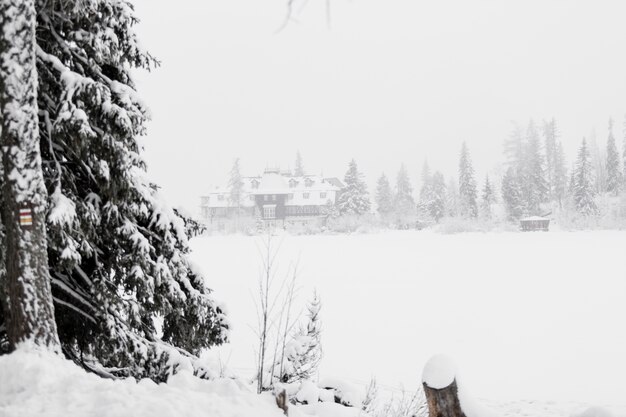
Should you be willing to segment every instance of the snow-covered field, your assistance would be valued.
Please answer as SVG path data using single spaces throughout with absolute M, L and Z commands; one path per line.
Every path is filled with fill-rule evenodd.
M 469 417 L 626 417 L 626 295 L 625 264 L 626 232 L 533 233 L 504 233 L 441 235 L 428 232 L 390 232 L 378 234 L 329 236 L 280 236 L 279 269 L 284 273 L 291 262 L 299 261 L 300 302 L 304 303 L 313 287 L 323 298 L 323 358 L 320 378 L 338 378 L 348 385 L 364 385 L 375 374 L 382 389 L 412 391 L 420 385 L 422 367 L 433 354 L 444 352 L 456 360 L 464 410 Z M 34 416 L 59 417 L 107 416 L 111 417 L 144 416 L 278 417 L 282 415 L 270 394 L 256 395 L 245 379 L 204 381 L 183 370 L 164 384 L 133 380 L 111 381 L 89 374 L 68 361 L 47 353 L 19 351 L 0 357 L 0 417 Z M 237 236 L 195 238 L 193 257 L 209 275 L 210 285 L 229 308 L 233 328 L 231 344 L 206 355 L 209 360 L 219 359 L 238 374 L 251 373 L 254 366 L 254 303 L 260 263 L 260 238 Z M 363 411 L 322 402 L 290 409 L 290 417 L 364 417 Z M 429 380 L 450 379 L 450 374 L 429 376 Z
M 336 376 L 365 385 L 373 375 L 385 386 L 415 389 L 420 384 L 423 364 L 435 353 L 446 353 L 457 360 L 460 381 L 473 397 L 483 399 L 497 409 L 499 404 L 509 404 L 500 414 L 570 415 L 584 404 L 610 406 L 620 415 L 626 415 L 626 232 L 474 233 L 451 235 L 409 231 L 356 235 L 279 236 L 273 241 L 280 244 L 280 270 L 284 273 L 290 263 L 298 261 L 301 306 L 315 287 L 322 298 L 323 346 L 321 377 Z M 220 349 L 221 360 L 239 372 L 250 371 L 254 365 L 255 298 L 259 275 L 261 237 L 213 236 L 192 240 L 193 258 L 203 269 L 216 296 L 226 304 L 233 326 L 231 345 Z

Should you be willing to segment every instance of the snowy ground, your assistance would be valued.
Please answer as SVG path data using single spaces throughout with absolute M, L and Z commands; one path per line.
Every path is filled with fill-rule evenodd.
M 285 415 L 277 407 L 271 394 L 257 395 L 246 385 L 230 379 L 221 379 L 214 381 L 200 380 L 187 371 L 183 371 L 170 378 L 167 384 L 156 384 L 148 379 L 137 382 L 133 379 L 113 381 L 90 374 L 68 361 L 52 354 L 28 351 L 18 351 L 8 355 L 0 356 L 0 417 L 209 417 L 280 417 Z M 344 407 L 333 403 L 319 403 L 314 405 L 291 409 L 289 415 L 293 417 L 363 417 L 358 409 Z
M 527 414 L 541 416 L 571 415 L 586 404 L 609 406 L 619 415 L 626 415 L 626 232 L 598 232 L 502 233 L 445 235 L 412 231 L 359 235 L 319 236 L 286 236 L 275 239 L 281 242 L 280 262 L 283 272 L 289 263 L 299 259 L 302 302 L 314 287 L 322 297 L 324 356 L 320 376 L 338 376 L 363 385 L 375 374 L 381 384 L 411 390 L 419 386 L 421 368 L 431 355 L 444 352 L 456 359 L 462 384 L 469 393 L 498 409 L 500 403 L 508 405 L 498 413 L 503 416 Z M 254 327 L 256 318 L 253 300 L 259 274 L 258 237 L 232 236 L 211 236 L 192 240 L 194 260 L 202 266 L 217 297 L 226 303 L 234 326 L 231 345 L 220 350 L 221 359 L 240 373 L 251 370 L 254 365 Z

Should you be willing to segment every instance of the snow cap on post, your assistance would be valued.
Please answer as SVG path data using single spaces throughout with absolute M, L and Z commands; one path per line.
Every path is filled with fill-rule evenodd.
M 455 362 L 450 357 L 440 354 L 432 357 L 426 364 L 423 369 L 422 380 L 428 387 L 435 389 L 442 389 L 452 385 L 455 380 L 457 371 Z

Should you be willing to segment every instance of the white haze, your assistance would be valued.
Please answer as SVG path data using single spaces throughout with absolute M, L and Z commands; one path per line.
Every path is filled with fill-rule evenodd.
M 626 26 L 626 3 L 619 1 L 544 0 L 540 1 L 466 0 L 423 2 L 411 0 L 331 0 L 331 28 L 327 27 L 323 0 L 310 0 L 283 31 L 276 32 L 283 22 L 287 0 L 180 0 L 174 3 L 163 0 L 139 0 L 135 2 L 141 22 L 138 29 L 143 45 L 162 61 L 162 66 L 152 73 L 137 73 L 138 87 L 153 111 L 153 119 L 145 142 L 150 173 L 173 202 L 196 212 L 199 196 L 213 184 L 224 182 L 234 158 L 240 156 L 244 175 L 256 174 L 267 165 L 288 167 L 299 149 L 310 172 L 342 177 L 350 158 L 355 157 L 371 186 L 383 170 L 394 177 L 401 162 L 406 163 L 415 187 L 424 159 L 447 176 L 455 175 L 461 141 L 468 141 L 479 179 L 502 161 L 502 142 L 511 129 L 511 122 L 556 117 L 570 162 L 581 137 L 596 134 L 598 143 L 605 144 L 608 117 L 616 118 L 616 137 L 622 138 L 622 121 L 626 108 Z

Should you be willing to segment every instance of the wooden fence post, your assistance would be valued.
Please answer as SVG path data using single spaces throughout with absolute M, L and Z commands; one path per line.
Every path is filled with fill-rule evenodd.
M 453 362 L 448 358 L 442 355 L 438 355 L 431 358 L 424 367 L 422 378 L 424 390 L 427 401 L 429 413 L 429 417 L 466 417 L 462 409 L 458 396 L 458 388 L 456 380 L 456 368 Z

